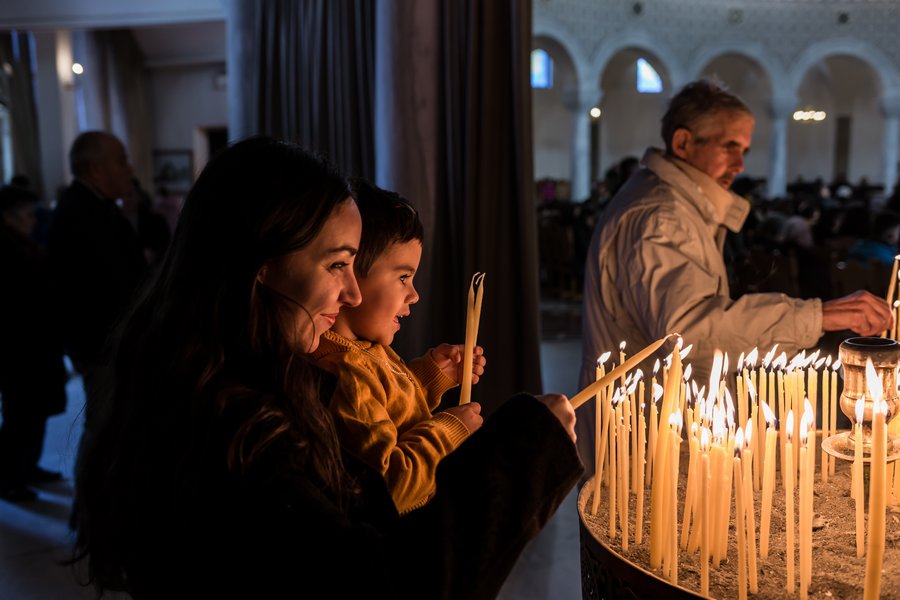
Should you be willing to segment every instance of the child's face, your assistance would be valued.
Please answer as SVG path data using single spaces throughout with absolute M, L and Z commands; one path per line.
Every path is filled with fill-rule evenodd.
M 408 242 L 391 244 L 373 263 L 366 277 L 357 277 L 363 301 L 357 307 L 343 307 L 333 329 L 348 339 L 363 339 L 384 345 L 390 345 L 396 332 L 400 329 L 400 319 L 409 315 L 411 305 L 420 300 L 413 284 L 413 278 L 421 260 L 422 250 L 421 242 L 415 240 Z

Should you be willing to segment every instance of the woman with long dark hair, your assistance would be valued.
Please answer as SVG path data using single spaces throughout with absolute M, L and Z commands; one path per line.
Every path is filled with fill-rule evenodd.
M 113 342 L 104 398 L 86 436 L 79 469 L 77 557 L 86 559 L 88 575 L 98 588 L 124 590 L 136 597 L 302 597 L 314 592 L 339 597 L 358 592 L 377 597 L 490 597 L 496 594 L 523 545 L 541 528 L 582 471 L 573 442 L 575 414 L 563 396 L 516 396 L 441 465 L 436 496 L 426 508 L 399 519 L 381 476 L 341 451 L 326 405 L 333 382 L 305 359 L 341 308 L 361 301 L 352 268 L 362 224 L 345 179 L 325 161 L 289 144 L 258 137 L 235 144 L 210 162 L 187 197 L 172 244 L 155 279 L 123 321 Z

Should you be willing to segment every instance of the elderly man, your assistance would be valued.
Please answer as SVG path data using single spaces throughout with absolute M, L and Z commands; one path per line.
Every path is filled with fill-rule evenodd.
M 617 350 L 622 340 L 633 353 L 666 334 L 678 331 L 693 348 L 689 360 L 699 383 L 708 380 L 714 350 L 722 349 L 735 361 L 740 353 L 758 347 L 764 352 L 776 343 L 789 355 L 816 344 L 824 331 L 851 329 L 861 335 L 877 335 L 892 322 L 891 312 L 884 301 L 862 290 L 842 299 L 828 301 L 795 299 L 779 293 L 751 294 L 732 300 L 721 250 L 727 230 L 739 232 L 749 211 L 749 203 L 728 189 L 744 167 L 744 157 L 750 147 L 755 119 L 743 101 L 712 82 L 702 80 L 688 84 L 671 101 L 661 123 L 665 150 L 647 149 L 640 168 L 613 199 L 597 224 L 588 253 L 583 308 L 583 349 L 581 383 L 585 385 L 594 379 L 596 358 L 606 350 Z M 587 403 L 578 418 L 578 443 L 589 472 L 593 461 L 593 403 Z

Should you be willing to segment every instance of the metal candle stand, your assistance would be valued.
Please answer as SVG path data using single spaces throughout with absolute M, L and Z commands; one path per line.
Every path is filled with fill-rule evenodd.
M 897 414 L 900 403 L 897 392 L 896 381 L 896 373 L 900 358 L 900 343 L 892 339 L 876 337 L 849 338 L 840 344 L 839 354 L 844 370 L 844 385 L 840 400 L 841 411 L 855 424 L 856 418 L 855 414 L 857 402 L 862 399 L 865 405 L 862 422 L 863 442 L 863 462 L 870 462 L 872 450 L 872 423 L 873 403 L 870 396 L 866 393 L 866 360 L 871 359 L 882 385 L 883 393 L 883 401 L 887 404 L 886 423 L 890 422 Z M 850 461 L 854 461 L 855 426 L 849 430 L 823 439 L 822 446 L 827 453 L 840 459 Z M 891 462 L 900 458 L 900 440 L 888 433 L 887 461 Z

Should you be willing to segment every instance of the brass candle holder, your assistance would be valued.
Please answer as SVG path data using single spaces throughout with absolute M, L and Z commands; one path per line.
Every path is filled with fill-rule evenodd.
M 872 445 L 872 423 L 873 403 L 866 391 L 866 360 L 871 359 L 876 372 L 882 384 L 883 400 L 887 404 L 886 423 L 890 423 L 900 409 L 900 399 L 897 392 L 896 379 L 897 368 L 900 363 L 900 343 L 893 339 L 876 337 L 859 337 L 846 339 L 839 347 L 839 356 L 844 370 L 844 384 L 840 399 L 840 409 L 855 425 L 857 402 L 862 399 L 864 403 L 862 423 L 863 447 L 863 462 L 871 461 Z M 855 426 L 848 431 L 842 432 L 823 440 L 822 447 L 829 454 L 843 460 L 854 461 Z M 889 433 L 887 449 L 887 461 L 891 462 L 900 458 L 900 442 Z

